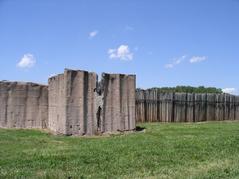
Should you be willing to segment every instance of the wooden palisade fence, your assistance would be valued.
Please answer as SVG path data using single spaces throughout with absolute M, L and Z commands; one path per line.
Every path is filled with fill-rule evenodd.
M 239 120 L 239 96 L 237 96 L 226 94 L 204 94 L 182 93 L 160 93 L 156 90 L 136 90 L 136 121 L 139 122 L 191 122 L 212 121 L 235 120 Z

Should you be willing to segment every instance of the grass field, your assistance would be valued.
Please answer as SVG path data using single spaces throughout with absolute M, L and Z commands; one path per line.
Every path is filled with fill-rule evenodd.
M 83 138 L 59 136 L 54 136 L 47 133 L 34 130 L 26 130 L 0 129 L 0 178 L 24 177 L 31 178 L 65 178 L 69 177 L 76 178 L 214 178 L 239 178 L 239 122 L 211 122 L 209 123 L 185 124 L 163 124 L 159 123 L 149 124 L 140 124 L 141 127 L 145 127 L 146 131 L 132 134 L 93 138 Z

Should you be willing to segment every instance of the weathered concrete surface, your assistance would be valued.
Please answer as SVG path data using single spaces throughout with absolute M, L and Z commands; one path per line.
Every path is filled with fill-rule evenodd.
M 48 127 L 49 129 L 55 132 L 62 133 L 66 134 L 66 86 L 65 88 L 66 84 L 64 78 L 64 74 L 62 74 L 55 77 L 50 78 L 48 81 L 48 90 L 49 94 L 48 95 Z
M 4 81 L 0 81 L 0 127 L 13 128 L 47 128 L 48 112 L 48 87 L 46 86 L 33 83 L 10 82 Z
M 103 95 L 103 114 L 102 119 L 103 119 L 102 123 L 101 132 L 107 132 L 124 131 L 131 130 L 135 129 L 135 89 L 136 83 L 135 85 L 136 75 L 110 74 L 106 74 L 105 72 L 102 76 L 103 90 L 104 88 Z
M 95 92 L 97 81 L 97 76 L 95 73 L 91 73 L 84 71 L 80 71 L 68 70 L 66 69 L 64 73 L 49 79 L 49 128 L 57 133 L 69 135 L 92 135 L 96 133 L 96 113 L 95 115 L 96 107 L 96 103 Z
M 70 70 L 66 69 L 63 74 L 52 77 L 48 80 L 49 86 L 47 86 L 31 83 L 9 82 L 4 81 L 0 82 L 0 127 L 13 128 L 47 128 L 58 134 L 73 135 L 95 135 L 105 133 L 113 133 L 119 131 L 126 131 L 135 129 L 135 75 L 111 74 L 103 73 L 101 82 L 98 82 L 98 78 L 95 73 L 78 70 Z
M 66 69 L 64 73 L 56 76 L 49 79 L 49 128 L 57 133 L 68 135 L 95 135 L 101 133 L 105 133 L 130 130 L 135 129 L 135 75 L 107 74 L 103 74 L 101 83 L 97 81 L 97 74 L 79 70 L 68 70 Z

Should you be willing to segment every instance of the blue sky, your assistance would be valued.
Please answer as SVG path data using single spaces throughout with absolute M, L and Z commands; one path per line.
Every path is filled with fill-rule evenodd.
M 235 93 L 238 93 L 239 85 L 239 0 L 41 0 L 37 1 L 29 0 L 0 0 L 0 80 L 11 80 L 30 81 L 42 83 L 46 83 L 49 76 L 63 72 L 64 68 L 82 69 L 96 72 L 125 73 L 137 74 L 137 86 L 144 88 L 165 86 L 188 85 L 197 86 L 202 85 L 219 87 Z

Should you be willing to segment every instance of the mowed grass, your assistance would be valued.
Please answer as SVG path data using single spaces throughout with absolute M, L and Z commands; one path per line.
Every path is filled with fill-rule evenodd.
M 210 122 L 208 123 L 184 124 L 164 124 L 160 123 L 146 124 L 140 124 L 139 126 L 147 128 L 145 132 L 139 132 L 131 134 L 117 135 L 106 137 L 88 138 L 56 136 L 43 132 L 35 130 L 24 130 L 0 129 L 0 178 L 10 178 L 14 177 L 25 178 L 126 178 L 227 178 L 239 178 L 239 122 Z

